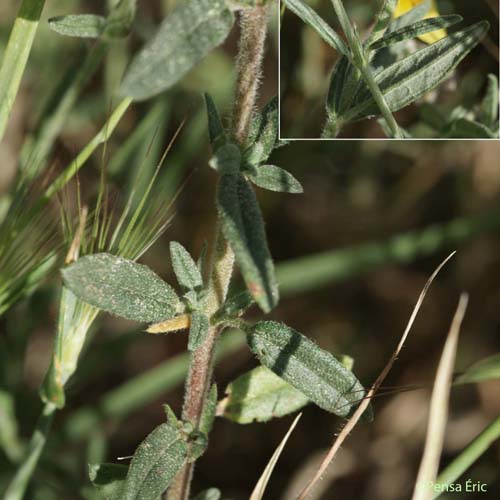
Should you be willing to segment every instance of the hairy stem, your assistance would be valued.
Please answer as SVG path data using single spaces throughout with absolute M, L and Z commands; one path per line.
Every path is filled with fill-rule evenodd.
M 349 44 L 352 54 L 352 62 L 358 68 L 382 114 L 391 132 L 392 137 L 397 138 L 403 138 L 401 131 L 385 99 L 383 94 L 375 80 L 372 73 L 359 36 L 351 22 L 345 10 L 342 0 L 332 0 L 333 6 Z
M 52 403 L 47 403 L 44 407 L 37 423 L 36 428 L 32 436 L 26 455 L 17 471 L 6 492 L 3 500 L 21 500 L 24 496 L 30 479 L 33 473 L 46 442 L 56 408 Z
M 237 66 L 237 80 L 232 122 L 232 136 L 237 143 L 243 145 L 246 140 L 255 104 L 261 72 L 267 25 L 267 9 L 263 5 L 243 10 L 240 19 L 241 30 Z M 182 420 L 191 422 L 196 430 L 199 426 L 201 417 L 206 401 L 212 378 L 215 350 L 220 328 L 214 327 L 210 331 L 204 342 L 191 356 L 182 415 Z M 212 253 L 212 257 L 207 304 L 207 315 L 212 316 L 225 300 L 232 274 L 234 262 L 234 253 L 223 236 L 218 221 Z M 168 500 L 188 500 L 190 492 L 190 485 L 195 463 L 187 463 L 175 478 L 168 492 Z

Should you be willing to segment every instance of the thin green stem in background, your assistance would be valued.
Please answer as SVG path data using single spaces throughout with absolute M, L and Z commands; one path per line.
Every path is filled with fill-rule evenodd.
M 401 131 L 371 71 L 368 59 L 366 57 L 364 49 L 359 36 L 348 16 L 341 0 L 331 0 L 339 21 L 348 41 L 352 54 L 352 62 L 358 68 L 362 75 L 390 130 L 393 138 L 403 139 Z
M 2 140 L 20 84 L 38 26 L 40 17 L 46 0 L 23 0 L 16 19 L 5 51 L 0 69 L 0 141 Z
M 62 96 L 59 84 L 56 89 L 56 96 L 57 102 L 43 113 L 41 122 L 31 143 L 22 151 L 21 164 L 21 173 L 22 181 L 32 180 L 42 169 L 52 148 L 64 125 L 67 121 L 68 116 L 83 88 L 98 67 L 107 49 L 107 44 L 99 40 L 88 51 L 83 59 L 78 62 L 77 66 L 70 68 L 70 78 L 63 91 Z
M 24 496 L 27 486 L 36 466 L 42 451 L 46 443 L 48 435 L 56 408 L 56 406 L 48 402 L 44 407 L 38 421 L 30 442 L 26 455 L 17 471 L 4 496 L 4 500 L 21 500 Z
M 498 417 L 466 447 L 464 451 L 447 466 L 439 475 L 436 480 L 436 483 L 443 487 L 451 484 L 457 481 L 465 471 L 467 471 L 472 465 L 491 445 L 495 441 L 500 438 L 500 417 Z M 435 493 L 434 498 L 440 497 L 441 493 Z

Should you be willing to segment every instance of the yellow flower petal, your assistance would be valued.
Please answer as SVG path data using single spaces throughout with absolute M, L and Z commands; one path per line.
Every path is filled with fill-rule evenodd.
M 425 1 L 426 0 L 399 0 L 394 15 L 395 18 L 399 17 Z M 433 32 L 419 36 L 419 39 L 428 44 L 434 43 L 446 37 L 447 35 L 447 31 L 443 29 L 440 29 Z M 435 0 L 431 1 L 431 6 L 428 13 L 426 14 L 425 18 L 431 18 L 440 16 Z

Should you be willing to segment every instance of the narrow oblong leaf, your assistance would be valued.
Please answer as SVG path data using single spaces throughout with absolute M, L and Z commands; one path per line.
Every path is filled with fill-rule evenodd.
M 392 19 L 397 5 L 399 0 L 383 0 L 383 3 L 377 16 L 374 27 L 371 32 L 367 43 L 371 44 L 382 38 Z
M 198 63 L 213 49 L 219 45 L 226 39 L 234 23 L 234 15 L 224 0 L 190 0 L 179 4 L 174 10 L 162 23 L 154 36 L 134 58 L 124 77 L 121 88 L 121 93 L 137 100 L 147 99 L 171 87 L 178 81 L 194 66 Z
M 263 221 L 259 206 L 253 189 L 242 176 L 228 175 L 221 175 L 217 190 L 217 204 L 224 236 L 228 241 L 235 254 L 235 257 L 249 291 L 264 312 L 269 312 L 278 302 L 278 288 L 275 275 L 274 265 L 268 248 Z
M 310 402 L 309 398 L 266 367 L 260 366 L 240 376 L 228 385 L 225 391 L 226 397 L 219 403 L 218 414 L 223 417 L 240 424 L 248 424 L 254 421 L 263 422 L 295 412 Z
M 473 48 L 479 43 L 489 29 L 489 23 L 483 21 L 461 31 L 455 33 L 442 40 L 422 49 L 391 65 L 377 74 L 375 79 L 391 111 L 396 111 L 410 104 L 444 81 Z M 344 117 L 348 122 L 379 114 L 378 107 L 366 86 L 363 86 L 355 98 L 354 104 Z
M 50 29 L 59 34 L 73 37 L 96 38 L 100 37 L 104 32 L 106 28 L 107 22 L 106 18 L 98 15 L 88 14 L 81 14 L 77 15 L 70 15 L 54 17 L 49 19 L 48 22 Z
M 209 94 L 205 93 L 204 96 L 207 115 L 208 125 L 209 139 L 213 149 L 216 150 L 220 146 L 223 141 L 225 137 L 225 133 L 223 125 L 216 106 L 212 98 Z
M 191 315 L 190 327 L 189 331 L 188 350 L 193 351 L 200 347 L 207 335 L 209 331 L 209 320 L 206 314 L 202 312 L 198 311 L 193 311 Z
M 108 463 L 101 464 L 89 464 L 89 478 L 92 483 L 107 500 L 119 500 L 122 498 L 126 478 L 128 471 L 128 466 L 124 465 Z
M 247 162 L 253 165 L 258 165 L 267 160 L 278 142 L 278 126 L 279 122 L 278 109 L 278 98 L 274 97 L 266 104 L 262 110 L 253 121 L 251 134 L 253 137 L 252 145 L 244 152 L 244 157 Z
M 210 488 L 208 489 L 203 491 L 198 494 L 193 500 L 220 500 L 221 496 L 221 491 L 216 488 Z
M 214 315 L 215 320 L 226 318 L 237 317 L 244 313 L 248 308 L 252 306 L 255 302 L 251 294 L 246 290 L 229 297 L 222 306 Z
M 211 388 L 201 416 L 199 428 L 202 433 L 208 436 L 212 429 L 216 414 L 218 393 L 217 390 L 217 385 L 214 383 Z
M 483 124 L 471 119 L 465 118 L 458 118 L 449 125 L 445 135 L 446 137 L 471 139 L 475 138 L 479 139 L 482 138 L 494 138 L 493 132 Z
M 307 24 L 313 28 L 323 39 L 327 43 L 343 55 L 349 55 L 350 51 L 342 39 L 314 10 L 301 0 L 283 0 L 283 1 L 287 8 L 293 12 Z
M 481 105 L 480 115 L 479 118 L 482 123 L 489 128 L 493 129 L 498 127 L 499 99 L 499 92 L 498 79 L 496 75 L 490 74 L 488 77 L 488 81 L 486 95 Z
M 187 444 L 178 428 L 169 423 L 164 423 L 154 429 L 138 447 L 131 461 L 124 488 L 123 500 L 148 500 L 157 499 L 165 491 L 176 474 L 186 462 L 188 455 Z
M 496 354 L 475 363 L 469 367 L 466 371 L 456 378 L 453 384 L 462 384 L 480 382 L 486 380 L 500 379 L 500 354 Z
M 104 253 L 82 257 L 73 264 L 62 270 L 63 279 L 66 286 L 80 299 L 98 308 L 113 314 L 132 320 L 144 322 L 158 322 L 173 317 L 179 302 L 177 296 L 171 287 L 152 271 L 148 267 L 123 258 Z
M 330 353 L 320 348 L 305 336 L 284 324 L 270 321 L 256 323 L 249 332 L 247 338 L 250 347 L 261 363 L 287 382 L 300 391 L 321 408 L 344 418 L 349 416 L 363 398 L 365 394 L 365 390 L 353 373 L 348 370 Z M 371 410 L 364 414 L 367 419 L 372 419 Z
M 187 289 L 192 290 L 202 287 L 203 283 L 201 274 L 195 262 L 187 250 L 178 242 L 172 241 L 170 244 L 170 252 L 172 264 L 178 283 L 183 287 Z
M 287 171 L 279 167 L 272 165 L 263 165 L 258 168 L 256 174 L 247 173 L 247 176 L 254 184 L 264 189 L 279 192 L 293 193 L 295 194 L 303 192 L 303 189 L 299 181 L 291 174 Z
M 369 50 L 377 50 L 400 42 L 406 40 L 415 38 L 423 34 L 429 33 L 437 30 L 447 28 L 461 22 L 464 19 L 458 15 L 447 15 L 426 19 L 392 32 L 388 34 L 369 46 Z
M 412 24 L 423 19 L 429 11 L 431 7 L 431 0 L 424 0 L 407 12 L 400 16 L 392 20 L 389 24 L 387 28 L 386 34 L 387 34 Z

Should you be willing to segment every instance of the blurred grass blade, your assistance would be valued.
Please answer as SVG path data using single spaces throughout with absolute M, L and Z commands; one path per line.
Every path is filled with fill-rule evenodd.
M 137 500 L 156 499 L 161 496 L 168 486 L 177 472 L 181 469 L 188 456 L 187 444 L 177 427 L 172 423 L 168 422 L 160 425 L 149 434 L 136 450 L 131 462 L 124 487 L 123 500 Z
M 309 398 L 286 382 L 266 367 L 260 366 L 241 375 L 228 385 L 225 391 L 226 397 L 218 403 L 217 415 L 240 424 L 246 424 L 254 422 L 265 422 L 294 412 L 306 405 L 310 402 Z
M 134 262 L 123 258 L 104 253 L 101 253 L 82 257 L 62 271 L 65 285 L 80 299 L 98 308 L 131 320 L 146 322 L 158 322 L 174 316 L 178 303 L 178 299 L 173 289 L 146 266 Z
M 15 408 L 15 403 L 14 396 L 10 393 L 4 390 L 0 389 L 0 447 L 7 457 L 12 463 L 18 462 L 22 456 L 22 444 L 19 438 L 18 429 L 18 423 L 16 419 Z
M 442 485 L 444 490 L 446 486 L 456 482 L 487 450 L 496 440 L 500 439 L 500 417 L 498 417 L 471 442 L 438 476 L 435 483 Z M 441 493 L 435 493 L 432 498 L 437 498 Z
M 415 38 L 421 35 L 452 26 L 462 21 L 462 17 L 458 15 L 447 15 L 423 20 L 411 25 L 399 29 L 388 34 L 369 46 L 369 50 L 376 50 L 393 45 L 402 41 Z
M 437 371 L 431 399 L 425 446 L 418 474 L 412 500 L 430 500 L 433 495 L 433 489 L 428 485 L 435 484 L 441 456 L 446 425 L 448 417 L 449 397 L 451 386 L 460 329 L 466 311 L 468 300 L 467 295 L 463 294 L 460 299 L 443 351 Z
M 278 303 L 278 290 L 273 262 L 268 248 L 263 219 L 255 194 L 252 188 L 244 178 L 238 175 L 222 175 L 219 180 L 217 192 L 217 204 L 224 236 L 228 241 L 235 254 L 236 260 L 245 280 L 248 289 L 258 304 L 264 312 L 269 312 Z
M 289 429 L 281 442 L 273 454 L 271 458 L 258 481 L 249 499 L 250 500 L 262 500 L 268 483 L 278 460 L 290 436 L 298 422 L 298 421 L 303 414 L 299 414 L 294 420 L 291 425 Z
M 375 80 L 384 96 L 392 112 L 396 111 L 410 104 L 421 97 L 444 81 L 473 48 L 477 45 L 487 32 L 490 25 L 484 21 L 455 33 L 440 41 L 418 51 L 386 68 L 375 76 Z M 379 107 L 370 94 L 369 89 L 365 87 L 356 96 L 351 109 L 347 111 L 343 118 L 347 121 L 353 121 L 379 114 Z
M 116 127 L 124 114 L 132 102 L 131 98 L 124 98 L 115 109 L 107 121 L 98 133 L 94 137 L 80 152 L 77 156 L 51 184 L 45 192 L 40 203 L 46 203 L 71 180 L 74 176 L 86 162 L 99 145 L 105 143 Z
M 500 354 L 496 354 L 481 360 L 472 365 L 463 373 L 455 379 L 454 384 L 464 384 L 480 382 L 487 380 L 500 379 Z
M 234 15 L 223 0 L 190 0 L 178 5 L 174 10 L 163 22 L 154 36 L 134 58 L 125 75 L 121 88 L 121 94 L 140 100 L 149 98 L 171 87 L 178 81 L 194 66 L 198 63 L 213 49 L 219 45 L 225 40 L 232 28 L 234 21 Z
M 490 139 L 496 137 L 493 131 L 492 131 L 483 124 L 471 119 L 465 118 L 458 118 L 451 123 L 446 133 L 446 137 L 469 139 Z
M 318 406 L 323 409 L 345 418 L 351 414 L 365 394 L 365 390 L 353 373 L 349 370 L 329 352 L 322 349 L 302 334 L 284 324 L 271 321 L 261 321 L 252 326 L 248 331 L 247 340 L 250 348 L 262 364 L 306 396 Z M 368 421 L 373 418 L 371 406 L 367 411 L 365 415 Z
M 381 8 L 376 18 L 375 24 L 366 43 L 368 46 L 376 42 L 381 38 L 382 38 L 393 17 L 395 10 L 399 0 L 383 0 Z
M 90 38 L 98 38 L 104 33 L 106 26 L 106 18 L 102 16 L 90 14 L 80 14 L 76 15 L 57 16 L 49 19 L 48 23 L 50 28 L 55 32 L 64 36 Z
M 310 26 L 320 35 L 323 40 L 336 50 L 342 54 L 348 56 L 350 55 L 350 50 L 342 39 L 314 10 L 301 0 L 283 0 L 284 5 Z
M 40 114 L 40 118 L 35 127 L 34 136 L 23 145 L 20 162 L 21 176 L 21 182 L 32 181 L 42 170 L 56 140 L 67 121 L 68 116 L 83 89 L 96 70 L 107 50 L 107 45 L 101 42 L 94 44 L 78 62 L 75 66 L 71 66 L 54 88 L 47 105 Z
M 2 63 L 0 69 L 0 142 L 2 141 L 12 108 L 14 103 L 33 43 L 45 2 L 45 0 L 23 0 L 12 29 L 7 46 L 3 54 Z
M 277 275 L 283 295 L 290 295 L 300 293 L 366 273 L 384 264 L 395 263 L 406 263 L 447 250 L 485 232 L 494 232 L 500 228 L 500 209 L 496 207 L 485 213 L 455 219 L 447 223 L 432 225 L 424 229 L 401 234 L 387 240 L 362 244 L 358 246 L 325 252 L 298 258 L 278 264 L 277 269 Z

